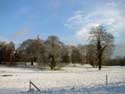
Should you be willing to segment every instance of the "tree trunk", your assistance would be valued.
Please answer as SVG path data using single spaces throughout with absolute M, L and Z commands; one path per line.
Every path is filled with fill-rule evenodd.
M 54 70 L 56 65 L 55 59 L 54 55 L 50 56 L 52 57 L 51 66 L 51 70 Z
M 35 65 L 34 64 L 34 61 L 32 57 L 31 59 L 31 66 Z
M 98 69 L 101 70 L 102 62 L 102 49 L 100 37 L 99 37 L 97 41 L 97 56 L 98 60 L 97 65 L 98 63 Z
M 98 67 L 100 71 L 102 67 L 102 55 L 101 52 L 98 56 Z

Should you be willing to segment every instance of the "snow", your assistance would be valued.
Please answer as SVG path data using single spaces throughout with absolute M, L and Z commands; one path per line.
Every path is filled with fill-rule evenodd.
M 109 93 L 113 94 L 116 92 L 116 94 L 120 94 L 125 93 L 125 67 L 115 66 L 104 66 L 101 71 L 97 71 L 99 70 L 97 68 L 93 68 L 89 65 L 82 65 L 84 66 L 78 65 L 70 65 L 66 67 L 65 67 L 60 70 L 53 71 L 47 70 L 42 70 L 34 68 L 22 68 L 8 67 L 0 66 L 0 94 L 31 94 L 31 92 L 25 92 L 29 90 L 29 82 L 30 80 L 37 85 L 40 89 L 42 93 L 40 94 L 92 94 L 105 94 Z M 108 85 L 106 85 L 106 75 L 108 75 Z M 34 91 L 35 93 L 33 94 L 38 94 Z

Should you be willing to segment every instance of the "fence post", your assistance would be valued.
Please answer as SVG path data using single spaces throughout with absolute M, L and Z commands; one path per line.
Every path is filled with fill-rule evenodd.
M 40 90 L 30 79 L 29 84 L 29 91 L 32 91 L 32 86 L 37 90 L 40 92 Z
M 29 81 L 29 91 L 31 91 L 31 81 Z
M 106 73 L 106 85 L 108 85 L 108 75 Z

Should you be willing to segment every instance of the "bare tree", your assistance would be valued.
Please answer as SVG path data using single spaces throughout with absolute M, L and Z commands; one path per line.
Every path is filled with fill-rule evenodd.
M 94 67 L 98 66 L 97 65 L 96 60 L 97 60 L 96 55 L 96 49 L 95 45 L 91 44 L 87 45 L 86 46 L 86 62 Z
M 33 52 L 32 57 L 34 58 L 31 58 L 31 59 L 32 64 L 35 56 L 36 58 L 36 60 L 38 64 L 42 66 L 44 62 L 43 60 L 44 58 L 44 45 L 43 40 L 40 39 L 38 35 L 36 40 L 35 38 L 31 46 L 32 50 L 32 54 Z
M 88 45 L 78 45 L 79 52 L 81 55 L 81 64 L 86 64 L 87 62 L 87 57 L 88 49 Z
M 82 56 L 77 46 L 75 46 L 72 48 L 72 52 L 71 57 L 72 63 L 81 63 L 81 60 Z
M 38 36 L 37 39 L 30 39 L 23 41 L 23 42 L 17 50 L 18 50 L 18 51 L 22 56 L 24 60 L 25 58 L 25 61 L 28 61 L 26 60 L 31 61 L 31 65 L 33 65 L 35 60 L 36 61 L 39 63 L 41 63 L 41 59 L 43 58 L 41 58 L 43 54 L 44 46 L 43 42 Z
M 114 38 L 113 35 L 107 32 L 106 33 L 106 28 L 103 26 L 95 26 L 97 27 L 93 27 L 90 32 L 90 39 L 91 41 L 90 42 L 96 45 L 97 60 L 97 62 L 99 70 L 101 70 L 102 62 L 102 57 L 104 52 L 106 48 L 113 47 L 113 42 Z
M 4 60 L 5 54 L 5 47 L 6 43 L 4 42 L 0 42 L 0 64 L 2 64 Z
M 0 59 L 1 63 L 3 60 L 5 64 L 8 65 L 13 65 L 14 63 L 14 59 L 13 61 L 14 57 L 15 46 L 13 42 L 8 43 L 2 42 L 0 46 L 0 54 L 1 58 Z
M 45 43 L 46 47 L 46 53 L 48 53 L 48 59 L 49 57 L 51 64 L 50 62 L 50 66 L 51 70 L 54 70 L 56 66 L 58 61 L 59 61 L 60 58 L 61 60 L 60 56 L 61 58 L 60 54 L 61 56 L 61 48 L 63 44 L 64 43 L 60 42 L 59 38 L 56 36 L 49 36 Z

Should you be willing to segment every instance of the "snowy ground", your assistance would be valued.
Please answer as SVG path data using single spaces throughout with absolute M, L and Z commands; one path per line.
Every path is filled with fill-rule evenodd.
M 76 67 L 70 66 L 60 69 L 62 70 L 57 71 L 41 70 L 33 68 L 34 69 L 28 68 L 12 68 L 0 66 L 0 94 L 37 94 L 32 92 L 29 92 L 25 93 L 29 88 L 29 82 L 30 80 L 36 84 L 40 89 L 41 90 L 41 94 L 108 94 L 125 94 L 125 67 L 116 66 L 112 67 L 103 67 L 102 71 L 98 71 L 96 68 L 92 68 L 89 66 L 88 65 L 80 66 L 77 65 Z M 108 84 L 106 87 L 106 75 L 108 75 Z

